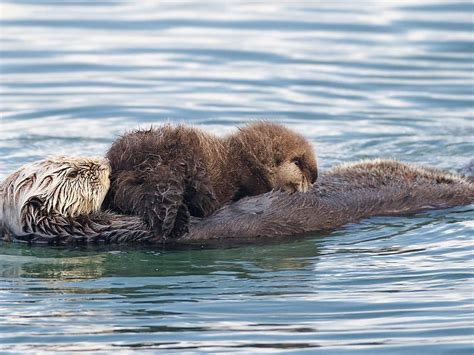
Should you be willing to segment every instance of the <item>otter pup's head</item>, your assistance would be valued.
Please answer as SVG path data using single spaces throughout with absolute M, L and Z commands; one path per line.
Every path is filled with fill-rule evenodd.
M 240 155 L 245 159 L 252 176 L 246 178 L 248 183 L 247 190 L 251 195 L 275 189 L 280 189 L 286 191 L 297 191 L 306 192 L 317 179 L 317 166 L 314 151 L 310 143 L 301 135 L 283 126 L 267 122 L 256 122 L 242 128 L 235 134 L 230 137 L 230 143 L 240 149 Z M 252 184 L 256 185 L 256 190 L 252 192 Z
M 110 168 L 107 160 L 103 159 L 62 157 L 55 157 L 27 164 L 11 175 L 0 185 L 0 222 L 7 225 L 16 233 L 30 229 L 24 224 L 34 224 L 39 222 L 42 218 L 58 216 L 67 217 L 89 214 L 99 209 L 109 187 L 109 180 Z

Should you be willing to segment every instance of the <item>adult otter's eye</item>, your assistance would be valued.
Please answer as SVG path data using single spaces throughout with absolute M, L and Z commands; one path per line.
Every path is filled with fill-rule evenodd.
M 78 176 L 78 172 L 77 170 L 73 170 L 69 172 L 66 177 L 72 179 L 77 177 Z

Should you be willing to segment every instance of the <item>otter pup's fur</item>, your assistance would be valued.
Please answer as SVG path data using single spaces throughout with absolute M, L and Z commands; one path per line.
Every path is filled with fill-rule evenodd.
M 205 217 L 222 205 L 229 201 L 260 194 L 276 189 L 288 191 L 307 191 L 317 178 L 317 168 L 313 149 L 304 137 L 280 125 L 264 122 L 257 122 L 241 128 L 235 133 L 222 138 L 204 132 L 198 129 L 182 125 L 177 126 L 165 125 L 155 129 L 133 131 L 124 135 L 114 142 L 107 154 L 112 170 L 110 191 L 106 201 L 106 206 L 118 212 L 140 216 L 157 235 L 176 237 L 183 235 L 188 229 L 190 216 Z

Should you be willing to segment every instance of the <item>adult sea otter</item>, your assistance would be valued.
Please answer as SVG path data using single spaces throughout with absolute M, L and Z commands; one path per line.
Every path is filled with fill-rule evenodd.
M 332 229 L 372 216 L 393 216 L 410 214 L 429 209 L 442 208 L 472 203 L 474 199 L 474 184 L 471 176 L 462 176 L 432 168 L 422 167 L 390 160 L 371 160 L 335 167 L 322 174 L 308 192 L 272 192 L 242 199 L 224 206 L 209 217 L 194 221 L 185 235 L 176 239 L 166 239 L 151 232 L 139 217 L 117 214 L 92 208 L 77 216 L 71 209 L 61 208 L 69 202 L 67 189 L 57 194 L 45 195 L 41 184 L 27 184 L 18 189 L 29 176 L 14 173 L 0 185 L 0 228 L 4 229 L 3 238 L 7 240 L 18 240 L 31 243 L 39 242 L 51 244 L 94 243 L 123 243 L 143 242 L 159 244 L 183 245 L 194 244 L 200 245 L 211 244 L 217 245 L 238 242 L 252 243 L 261 238 L 279 238 Z M 95 194 L 91 191 L 85 195 L 74 194 L 77 207 L 93 196 L 103 199 L 104 187 L 109 182 L 102 178 L 106 163 L 97 160 L 92 170 L 87 170 L 87 164 L 79 164 L 86 170 L 79 174 L 64 173 L 62 178 L 51 179 L 48 191 L 54 191 L 56 186 L 65 186 L 63 179 L 79 179 L 78 184 L 95 170 L 98 183 L 88 185 L 100 190 L 101 194 Z M 32 177 L 47 176 L 46 172 L 57 166 L 48 162 L 22 168 Z M 41 212 L 48 223 L 42 223 L 40 233 L 34 225 L 27 224 L 29 210 L 36 215 Z M 46 206 L 50 206 L 48 198 L 54 198 L 56 208 L 50 216 Z M 24 211 L 28 214 L 23 218 L 12 217 L 11 211 Z M 72 165 L 66 157 L 61 160 L 67 172 Z M 18 202 L 31 200 L 30 209 L 24 209 L 25 205 Z M 20 195 L 13 198 L 8 192 L 16 189 Z M 474 160 L 465 171 L 473 171 Z

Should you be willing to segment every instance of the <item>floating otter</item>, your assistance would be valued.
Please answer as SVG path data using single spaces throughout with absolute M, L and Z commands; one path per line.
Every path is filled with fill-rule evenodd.
M 0 228 L 4 233 L 4 239 L 14 238 L 25 241 L 40 241 L 68 243 L 69 241 L 86 239 L 90 241 L 96 241 L 102 238 L 118 240 L 124 234 L 137 240 L 144 236 L 150 239 L 151 235 L 137 219 L 100 212 L 100 207 L 109 188 L 109 180 L 110 166 L 105 159 L 58 157 L 48 159 L 28 164 L 6 178 L 0 185 Z
M 435 169 L 416 166 L 388 160 L 372 160 L 336 167 L 323 174 L 307 193 L 272 192 L 257 196 L 245 198 L 225 206 L 208 217 L 191 224 L 188 234 L 176 239 L 166 239 L 151 232 L 139 217 L 121 215 L 105 211 L 75 217 L 61 218 L 45 215 L 50 221 L 41 229 L 42 234 L 29 234 L 35 227 L 24 230 L 19 219 L 6 210 L 20 211 L 26 196 L 41 195 L 47 185 L 40 185 L 37 191 L 33 184 L 26 184 L 21 193 L 21 198 L 6 197 L 5 193 L 22 185 L 16 172 L 1 185 L 2 213 L 0 220 L 13 235 L 10 239 L 7 229 L 4 239 L 55 244 L 107 242 L 112 243 L 127 243 L 138 242 L 180 244 L 208 244 L 249 243 L 265 237 L 275 239 L 336 228 L 372 216 L 393 216 L 409 214 L 429 209 L 442 208 L 472 203 L 474 199 L 474 185 L 468 178 Z M 47 164 L 38 164 L 27 169 L 32 174 L 44 176 L 49 169 Z M 67 190 L 62 193 L 50 195 L 60 205 L 66 203 Z M 63 185 L 61 178 L 50 179 L 50 188 L 53 192 Z M 73 194 L 79 206 L 87 195 Z M 471 167 L 464 171 L 474 171 Z M 47 205 L 48 201 L 41 201 Z
M 206 133 L 200 130 L 182 125 L 177 126 L 165 125 L 156 129 L 138 130 L 124 135 L 114 142 L 107 154 L 112 169 L 111 188 L 105 203 L 106 207 L 121 213 L 140 216 L 150 228 L 162 237 L 179 237 L 188 231 L 190 216 L 205 217 L 227 202 L 237 200 L 245 196 L 257 195 L 276 189 L 287 191 L 307 191 L 317 178 L 317 169 L 313 149 L 304 137 L 280 125 L 264 122 L 257 122 L 239 129 L 237 133 L 221 138 Z

